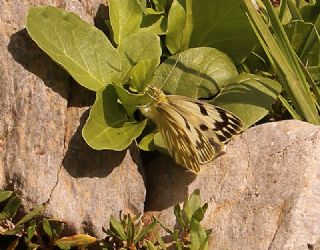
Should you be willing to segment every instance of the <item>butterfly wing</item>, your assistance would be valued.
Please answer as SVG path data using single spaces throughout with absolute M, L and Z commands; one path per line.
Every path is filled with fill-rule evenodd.
M 231 137 L 241 131 L 243 124 L 241 120 L 233 114 L 221 108 L 196 100 L 187 97 L 174 95 L 164 95 L 161 90 L 156 89 L 155 101 L 149 104 L 139 108 L 145 116 L 154 121 L 157 125 L 159 131 L 167 144 L 169 153 L 179 165 L 183 166 L 196 173 L 200 172 L 200 165 L 212 160 L 221 153 L 225 142 L 231 139 Z
M 189 116 L 185 116 L 174 107 L 167 102 L 160 102 L 156 105 L 155 109 L 157 113 L 155 122 L 161 134 L 165 139 L 171 155 L 173 157 L 177 164 L 184 166 L 192 171 L 196 173 L 200 171 L 200 164 L 210 161 L 220 152 L 223 146 L 217 139 L 213 140 L 209 140 L 201 130 L 189 122 Z
M 168 102 L 177 109 L 179 113 L 188 118 L 191 124 L 196 127 L 210 139 L 208 140 L 216 140 L 217 137 L 220 142 L 224 143 L 231 139 L 235 135 L 239 133 L 242 129 L 244 125 L 242 121 L 238 117 L 232 113 L 226 110 L 221 108 L 201 101 L 186 97 L 182 96 L 172 95 L 167 95 Z

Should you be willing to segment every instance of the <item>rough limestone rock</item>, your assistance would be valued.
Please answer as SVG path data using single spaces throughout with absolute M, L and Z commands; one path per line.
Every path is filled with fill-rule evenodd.
M 28 210 L 44 202 L 48 202 L 47 216 L 66 221 L 72 231 L 92 233 L 102 238 L 101 227 L 107 225 L 111 214 L 117 216 L 120 210 L 128 210 L 136 213 L 142 211 L 144 206 L 145 190 L 143 177 L 138 168 L 139 159 L 138 150 L 134 144 L 127 150 L 122 152 L 102 151 L 94 151 L 87 146 L 81 136 L 81 131 L 88 114 L 88 108 L 94 101 L 94 93 L 80 87 L 71 78 L 66 72 L 59 67 L 43 52 L 36 45 L 27 34 L 25 27 L 25 20 L 28 9 L 33 6 L 44 5 L 51 5 L 75 12 L 88 22 L 93 23 L 93 19 L 99 23 L 99 16 L 95 17 L 96 13 L 107 13 L 102 11 L 106 7 L 101 4 L 102 0 L 45 0 L 39 1 L 23 0 L 14 0 L 10 1 L 0 1 L 0 188 L 16 191 L 22 199 L 24 208 Z
M 153 211 L 164 224 L 173 227 L 176 222 L 173 213 L 173 205 L 180 202 L 196 188 L 200 188 L 203 202 L 208 202 L 209 206 L 203 224 L 206 228 L 213 228 L 210 240 L 210 249 L 242 249 L 269 250 L 282 249 L 291 250 L 314 249 L 320 243 L 320 127 L 297 121 L 284 121 L 280 122 L 269 123 L 249 129 L 228 144 L 226 154 L 205 166 L 197 177 L 174 165 L 170 159 L 163 157 L 151 162 L 146 170 L 146 174 L 148 182 L 147 210 Z

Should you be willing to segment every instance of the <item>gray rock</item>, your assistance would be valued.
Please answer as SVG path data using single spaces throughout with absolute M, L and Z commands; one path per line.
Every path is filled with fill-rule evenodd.
M 205 166 L 197 177 L 174 165 L 171 159 L 163 157 L 155 160 L 148 165 L 146 174 L 149 187 L 146 206 L 148 211 L 154 211 L 158 218 L 166 225 L 173 227 L 176 222 L 173 213 L 173 205 L 180 202 L 196 188 L 200 188 L 202 201 L 210 203 L 203 224 L 207 229 L 212 227 L 213 231 L 209 241 L 211 249 L 253 249 L 257 250 L 274 249 L 311 249 L 318 244 L 320 237 L 320 127 L 303 122 L 295 121 L 283 121 L 262 125 L 249 129 L 228 144 L 226 154 Z
M 94 151 L 87 146 L 81 136 L 81 130 L 88 115 L 88 108 L 94 101 L 94 93 L 87 90 L 76 84 L 67 73 L 58 66 L 43 52 L 38 48 L 28 35 L 24 27 L 26 15 L 29 8 L 36 5 L 53 5 L 76 13 L 89 22 L 93 23 L 93 16 L 103 7 L 100 0 L 83 1 L 73 0 L 57 1 L 53 0 L 31 1 L 12 0 L 14 1 L 0 1 L 0 183 L 0 187 L 14 191 L 19 194 L 23 202 L 23 206 L 26 211 L 44 202 L 48 202 L 47 215 L 56 219 L 60 219 L 69 223 L 70 229 L 77 232 L 89 232 L 101 237 L 102 233 L 101 229 L 102 225 L 107 225 L 111 214 L 116 216 L 121 209 L 135 213 L 143 211 L 145 194 L 145 190 L 143 177 L 138 168 L 139 158 L 139 153 L 136 146 L 132 145 L 130 149 L 122 152 L 102 151 Z

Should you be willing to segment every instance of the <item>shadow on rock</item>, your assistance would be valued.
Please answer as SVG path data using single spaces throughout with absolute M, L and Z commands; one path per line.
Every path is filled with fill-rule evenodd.
M 111 36 L 106 20 L 110 19 L 109 18 L 109 6 L 103 5 L 105 4 L 100 4 L 98 8 L 97 12 L 94 18 L 94 23 L 95 27 L 96 27 L 102 31 L 109 39 Z M 110 40 L 112 40 L 111 38 Z
M 90 111 L 87 111 L 82 114 L 80 121 L 80 124 L 76 131 L 72 137 L 69 143 L 67 151 L 63 160 L 63 165 L 70 175 L 74 177 L 98 177 L 100 178 L 105 177 L 110 174 L 113 170 L 115 168 L 121 164 L 126 154 L 126 150 L 120 152 L 108 150 L 95 150 L 89 147 L 84 140 L 81 132 Z
M 175 164 L 173 160 L 168 156 L 160 155 L 153 160 L 148 163 L 145 168 L 147 184 L 147 193 L 145 211 L 160 211 L 173 206 L 178 203 L 183 202 L 188 195 L 188 185 L 194 181 L 196 177 L 196 175 Z

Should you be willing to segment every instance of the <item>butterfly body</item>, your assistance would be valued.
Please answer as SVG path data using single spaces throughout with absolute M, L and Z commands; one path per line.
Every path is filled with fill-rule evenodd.
M 153 87 L 149 87 L 150 95 L 154 100 L 150 103 L 139 108 L 144 116 L 150 119 L 156 124 L 158 129 L 166 143 L 170 154 L 177 164 L 185 167 L 195 173 L 199 173 L 201 165 L 212 160 L 222 153 L 224 148 L 224 143 L 231 139 L 232 136 L 240 132 L 243 126 L 242 121 L 236 116 L 230 112 L 223 109 L 204 102 L 183 96 L 175 95 L 165 95 L 160 89 Z

